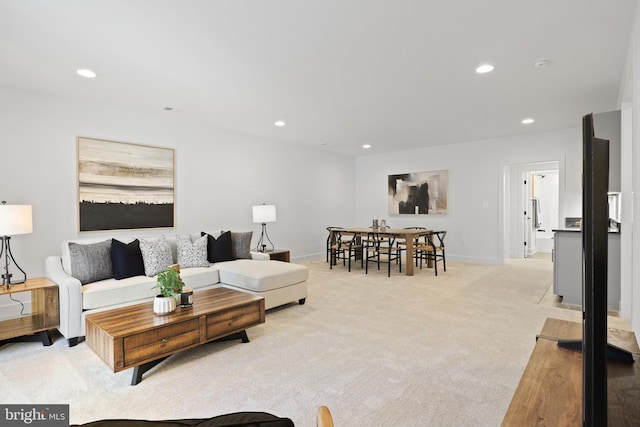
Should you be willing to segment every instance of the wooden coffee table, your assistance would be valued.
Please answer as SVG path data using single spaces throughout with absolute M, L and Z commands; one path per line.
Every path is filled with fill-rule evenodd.
M 249 341 L 245 329 L 265 322 L 265 309 L 264 298 L 247 293 L 226 288 L 217 288 L 193 293 L 193 306 L 186 308 L 178 307 L 175 312 L 164 315 L 156 315 L 153 311 L 153 301 L 92 314 L 86 316 L 86 343 L 114 372 L 134 368 L 131 385 L 137 385 L 141 380 L 144 373 L 171 355 L 219 339 L 240 339 L 245 343 Z

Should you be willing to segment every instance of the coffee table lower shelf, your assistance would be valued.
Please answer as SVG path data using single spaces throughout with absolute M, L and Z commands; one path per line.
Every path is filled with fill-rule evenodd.
M 114 372 L 134 368 L 131 385 L 137 385 L 142 379 L 142 375 L 171 355 L 203 344 L 220 340 L 241 339 L 243 343 L 250 342 L 245 330 L 265 322 L 264 298 L 226 288 L 217 288 L 194 293 L 193 307 L 178 308 L 175 312 L 165 315 L 155 315 L 152 302 L 86 315 L 86 343 Z

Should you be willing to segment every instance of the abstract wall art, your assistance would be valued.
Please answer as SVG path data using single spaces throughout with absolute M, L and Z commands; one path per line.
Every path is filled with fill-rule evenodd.
M 174 149 L 79 137 L 77 137 L 77 180 L 79 215 L 79 231 L 83 232 L 87 231 L 129 229 L 174 227 Z
M 400 174 L 388 176 L 388 200 L 389 214 L 393 215 L 402 214 L 419 215 L 423 214 L 436 215 L 448 215 L 448 170 L 432 171 Z

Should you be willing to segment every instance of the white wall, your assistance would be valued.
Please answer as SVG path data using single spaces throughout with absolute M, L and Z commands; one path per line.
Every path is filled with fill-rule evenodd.
M 356 158 L 355 192 L 356 196 L 356 220 L 359 225 L 369 224 L 374 215 L 387 219 L 392 227 L 423 226 L 430 228 L 447 230 L 447 257 L 463 261 L 496 264 L 503 263 L 502 226 L 510 211 L 517 208 L 517 201 L 503 195 L 503 173 L 510 166 L 531 163 L 559 161 L 563 182 L 560 198 L 562 206 L 559 210 L 568 216 L 581 216 L 581 130 L 576 128 L 442 146 L 438 146 L 402 152 L 365 155 Z M 399 215 L 389 216 L 387 208 L 387 175 L 442 169 L 449 170 L 449 214 L 445 216 L 425 216 Z
M 185 114 L 159 111 L 156 115 L 84 103 L 0 87 L 0 138 L 3 176 L 0 189 L 0 199 L 12 204 L 33 204 L 34 230 L 32 234 L 12 237 L 13 255 L 30 277 L 44 276 L 44 261 L 46 256 L 59 253 L 60 242 L 69 238 L 101 236 L 111 237 L 113 233 L 77 233 L 76 137 L 80 136 L 174 148 L 176 155 L 176 229 L 121 232 L 117 235 L 173 234 L 226 229 L 254 231 L 254 245 L 260 232 L 260 224 L 252 224 L 251 205 L 267 202 L 277 205 L 277 222 L 268 225 L 269 235 L 277 247 L 290 249 L 293 259 L 323 257 L 327 225 L 354 223 L 353 193 L 354 159 L 322 150 L 272 142 L 210 128 L 206 124 L 189 122 Z

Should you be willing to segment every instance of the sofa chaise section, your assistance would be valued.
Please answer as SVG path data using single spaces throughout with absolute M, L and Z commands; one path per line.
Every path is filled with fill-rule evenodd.
M 217 263 L 213 265 L 218 271 L 221 282 L 224 286 L 249 292 L 255 295 L 265 297 L 265 310 L 297 300 L 301 304 L 305 303 L 307 292 L 305 282 L 308 277 L 308 270 L 305 266 L 277 261 L 263 262 L 256 262 L 245 259 L 234 260 L 236 261 Z

